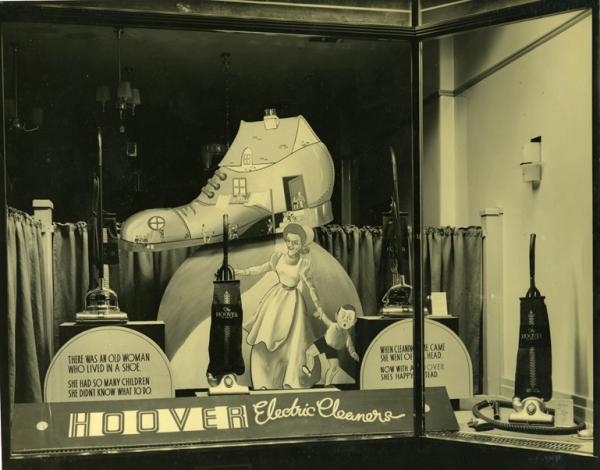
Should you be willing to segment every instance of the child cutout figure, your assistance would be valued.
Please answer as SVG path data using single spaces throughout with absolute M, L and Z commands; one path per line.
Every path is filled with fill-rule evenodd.
M 325 334 L 314 342 L 306 351 L 306 362 L 303 368 L 304 374 L 310 377 L 313 384 L 319 380 L 321 371 L 320 363 L 318 359 L 319 354 L 324 354 L 327 360 L 329 367 L 325 375 L 325 386 L 331 385 L 336 374 L 340 368 L 339 357 L 339 352 L 346 348 L 351 356 L 355 361 L 359 361 L 359 357 L 355 349 L 349 330 L 353 327 L 356 322 L 356 311 L 353 305 L 346 304 L 340 307 L 336 313 L 336 321 L 331 321 L 323 312 L 315 311 L 313 315 L 321 320 L 327 328 Z M 312 359 L 314 364 L 311 370 L 308 366 Z

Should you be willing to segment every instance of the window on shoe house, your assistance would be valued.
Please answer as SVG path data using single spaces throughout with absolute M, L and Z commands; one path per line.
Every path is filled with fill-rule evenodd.
M 7 147 L 9 230 L 28 226 L 33 238 L 48 233 L 49 221 L 39 214 L 53 214 L 52 246 L 31 256 L 9 240 L 10 259 L 34 259 L 50 252 L 53 273 L 30 267 L 43 322 L 28 322 L 23 341 L 14 344 L 16 382 L 12 382 L 13 424 L 11 451 L 19 457 L 53 449 L 88 450 L 178 444 L 195 446 L 208 443 L 384 433 L 390 435 L 412 434 L 412 382 L 407 372 L 403 391 L 386 391 L 381 383 L 362 387 L 362 366 L 371 340 L 387 323 L 379 319 L 382 298 L 392 285 L 394 274 L 409 272 L 409 265 L 394 261 L 398 253 L 408 254 L 409 211 L 412 203 L 410 125 L 405 110 L 410 108 L 409 46 L 405 43 L 305 37 L 16 23 L 3 24 L 6 90 L 19 112 L 8 116 Z M 99 240 L 98 225 L 105 226 L 103 257 L 85 239 Z M 396 154 L 398 192 L 394 191 L 390 145 Z M 404 225 L 392 237 L 390 209 Z M 11 318 L 34 318 L 22 303 Z M 103 202 L 104 218 L 85 223 L 99 211 L 98 200 Z M 44 119 L 32 120 L 32 109 L 43 108 Z M 136 144 L 135 158 L 123 150 Z M 102 152 L 102 185 L 97 169 Z M 35 352 L 36 362 L 21 359 Z M 398 251 L 379 250 L 385 243 Z
M 241 197 L 245 198 L 247 195 L 246 183 L 246 179 L 244 178 L 234 178 L 233 181 L 233 196 L 236 197 Z

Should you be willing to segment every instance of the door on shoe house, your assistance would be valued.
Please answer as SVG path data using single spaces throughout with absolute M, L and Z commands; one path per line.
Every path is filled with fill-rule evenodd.
M 304 209 L 306 205 L 306 193 L 302 174 L 298 176 L 288 177 L 284 177 L 284 191 L 286 199 L 286 206 L 288 211 L 295 211 Z

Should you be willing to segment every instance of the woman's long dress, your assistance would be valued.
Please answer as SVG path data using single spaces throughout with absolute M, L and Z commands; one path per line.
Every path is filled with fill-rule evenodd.
M 305 302 L 299 289 L 299 284 L 310 279 L 310 260 L 303 255 L 296 265 L 286 263 L 286 256 L 276 252 L 261 271 L 274 270 L 280 281 L 268 291 L 258 305 L 256 313 L 244 326 L 248 333 L 247 342 L 252 346 L 251 361 L 252 380 L 254 389 L 269 388 L 301 388 L 303 375 L 302 367 L 305 361 L 305 352 L 312 342 L 313 337 L 307 315 Z

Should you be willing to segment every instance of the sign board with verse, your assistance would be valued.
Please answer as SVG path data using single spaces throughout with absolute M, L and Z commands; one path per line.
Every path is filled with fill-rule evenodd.
M 408 319 L 393 323 L 378 334 L 368 347 L 363 357 L 360 374 L 360 389 L 413 388 L 413 319 Z M 445 386 L 451 399 L 468 398 L 473 395 L 472 378 L 472 366 L 469 354 L 464 344 L 454 332 L 441 323 L 426 319 L 424 352 L 425 358 L 425 387 Z
M 69 340 L 55 355 L 49 367 L 44 384 L 44 402 L 69 402 L 90 401 L 135 400 L 150 398 L 167 398 L 173 396 L 172 378 L 168 359 L 158 345 L 146 336 L 134 330 L 116 326 L 104 326 L 91 329 L 81 333 Z
M 292 440 L 327 436 L 382 435 L 413 434 L 413 390 L 329 391 L 308 391 L 296 390 L 238 395 L 100 402 L 16 404 L 12 421 L 11 448 L 13 454 L 22 456 L 49 451 L 89 452 L 93 450 L 120 449 L 137 447 L 196 445 L 220 443 L 241 443 Z M 444 388 L 427 389 L 425 408 L 427 431 L 457 431 L 459 427 Z

